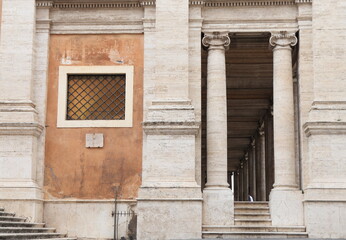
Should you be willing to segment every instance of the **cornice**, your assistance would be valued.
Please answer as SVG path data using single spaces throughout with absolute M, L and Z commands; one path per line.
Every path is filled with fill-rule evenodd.
M 100 1 L 80 0 L 72 2 L 71 1 L 43 0 L 36 0 L 36 7 L 57 8 L 65 9 L 74 8 L 140 8 L 150 6 L 155 6 L 155 0 L 146 0 L 132 1 L 128 0 L 121 1 L 108 0 Z M 211 0 L 190 0 L 190 5 L 195 6 L 207 7 L 211 8 L 216 7 L 244 7 L 267 6 L 280 6 L 284 5 L 307 4 L 311 4 L 313 0 L 248 0 L 244 1 L 224 0 L 217 1 Z
M 295 0 L 295 3 L 298 4 L 311 4 L 313 0 Z
M 53 7 L 53 1 L 51 0 L 47 0 L 43 1 L 41 0 L 37 0 L 36 3 L 36 7 L 41 8 L 49 8 Z
M 73 8 L 71 9 L 88 8 L 139 8 L 145 6 L 150 6 L 155 4 L 155 1 L 124 1 L 120 2 L 108 1 L 91 2 L 86 0 L 84 1 L 78 1 L 73 2 L 69 1 L 59 1 L 49 0 L 51 1 L 43 0 L 37 0 L 36 3 L 36 7 L 46 7 L 59 9 L 68 9 Z
M 292 0 L 260 0 L 236 1 L 226 0 L 228 1 L 215 1 L 209 0 L 205 2 L 205 7 L 246 7 L 251 6 L 249 7 L 256 6 L 271 6 L 290 5 L 294 5 L 296 1 Z
M 200 1 L 190 0 L 190 5 L 195 6 L 204 6 L 205 5 L 205 1 Z

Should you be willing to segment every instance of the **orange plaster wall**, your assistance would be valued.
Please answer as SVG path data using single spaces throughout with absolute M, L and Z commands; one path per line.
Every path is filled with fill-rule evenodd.
M 106 199 L 114 197 L 113 186 L 119 186 L 119 198 L 126 199 L 136 198 L 141 181 L 142 145 L 142 130 L 141 126 L 143 109 L 143 35 L 52 35 L 50 41 L 49 76 L 48 88 L 45 166 L 45 195 L 46 199 L 55 198 Z M 125 65 L 134 65 L 134 101 L 133 128 L 57 128 L 58 71 L 59 65 L 119 65 L 118 61 L 123 61 Z M 85 149 L 85 133 L 104 133 L 104 147 L 99 149 Z

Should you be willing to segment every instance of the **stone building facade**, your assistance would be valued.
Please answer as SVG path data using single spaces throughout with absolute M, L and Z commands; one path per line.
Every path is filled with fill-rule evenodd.
M 191 239 L 221 236 L 237 223 L 235 204 L 252 199 L 256 202 L 269 202 L 271 226 L 304 227 L 310 238 L 346 238 L 346 15 L 346 2 L 342 0 L 203 0 L 199 1 L 179 0 L 101 0 L 0 0 L 0 206 L 29 217 L 31 221 L 42 222 L 82 239 L 112 239 L 114 228 L 112 213 L 116 199 L 118 210 L 137 214 L 137 239 Z M 119 233 L 125 237 L 134 218 L 120 219 Z

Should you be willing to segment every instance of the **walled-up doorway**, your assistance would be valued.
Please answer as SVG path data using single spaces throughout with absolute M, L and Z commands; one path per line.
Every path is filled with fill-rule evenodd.
M 238 33 L 234 34 L 230 34 L 231 43 L 226 53 L 227 104 L 227 118 L 228 122 L 227 126 L 228 146 L 228 164 L 229 184 L 233 191 L 235 201 L 268 201 L 270 192 L 274 183 L 274 160 L 273 137 L 273 118 L 272 114 L 273 94 L 273 52 L 269 44 L 270 33 Z M 207 52 L 205 48 L 202 52 L 202 165 L 202 189 L 207 179 L 206 171 L 207 143 L 206 124 L 207 75 Z

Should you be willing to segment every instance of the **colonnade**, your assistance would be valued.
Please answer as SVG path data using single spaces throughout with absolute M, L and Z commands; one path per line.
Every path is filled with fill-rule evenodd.
M 273 165 L 273 139 L 267 139 L 272 138 L 273 124 L 271 111 L 268 111 L 252 139 L 248 149 L 241 160 L 239 168 L 233 173 L 234 177 L 234 197 L 235 201 L 248 201 L 250 195 L 254 201 L 265 201 L 269 200 L 269 194 L 274 182 L 274 169 L 270 166 Z
M 274 164 L 275 168 L 275 180 L 274 187 L 278 190 L 298 190 L 296 181 L 295 162 L 294 112 L 293 95 L 292 60 L 291 52 L 292 48 L 297 42 L 296 34 L 283 31 L 274 33 L 273 32 L 269 42 L 273 47 L 273 117 L 269 113 L 263 121 L 256 134 L 253 138 L 249 148 L 241 162 L 241 166 L 235 178 L 235 187 L 239 191 L 234 200 L 247 200 L 249 195 L 253 196 L 255 200 L 267 200 L 273 181 L 272 177 L 266 173 L 266 168 L 270 169 Z M 228 187 L 227 180 L 227 111 L 225 52 L 230 41 L 227 31 L 223 33 L 217 32 L 206 34 L 202 41 L 204 46 L 208 47 L 207 102 L 207 181 L 204 192 L 217 187 L 220 191 Z M 207 206 L 209 200 L 205 199 L 205 206 Z M 272 148 L 274 141 L 274 151 Z

